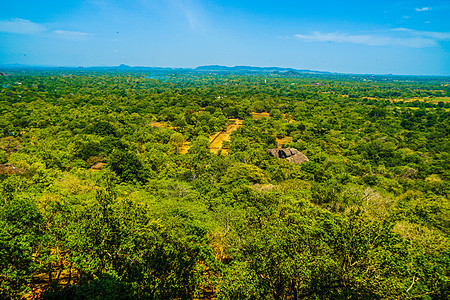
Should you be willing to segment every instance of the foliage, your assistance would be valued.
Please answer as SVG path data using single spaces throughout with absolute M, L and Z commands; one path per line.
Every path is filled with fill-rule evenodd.
M 222 299 L 445 299 L 449 289 L 449 134 L 448 78 L 287 73 L 212 73 L 197 71 L 156 71 L 150 75 L 144 71 L 107 72 L 66 69 L 62 71 L 7 71 L 12 75 L 0 77 L 0 163 L 23 171 L 0 175 L 0 298 L 87 299 L 204 299 L 216 297 Z M 299 165 L 269 156 L 266 151 L 280 144 L 301 150 L 310 160 Z M 217 155 L 211 152 L 211 139 L 220 132 L 235 125 L 236 117 L 240 122 Z
M 41 241 L 45 236 L 42 230 L 44 219 L 37 209 L 36 205 L 30 201 L 22 200 L 8 199 L 0 212 L 0 276 L 1 280 L 0 287 L 0 296 L 7 298 L 14 298 L 18 297 L 24 292 L 28 290 L 28 285 L 34 272 L 39 268 L 33 256 L 39 251 L 39 245 Z

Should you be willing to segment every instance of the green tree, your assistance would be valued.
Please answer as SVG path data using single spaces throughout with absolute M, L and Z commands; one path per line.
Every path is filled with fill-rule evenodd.
M 32 276 L 39 266 L 38 251 L 41 240 L 45 238 L 42 228 L 44 225 L 44 220 L 35 204 L 28 200 L 20 200 L 12 199 L 4 204 L 0 212 L 0 297 L 9 298 L 20 298 L 28 291 Z
M 170 140 L 169 142 L 178 153 L 185 142 L 185 138 L 182 133 L 175 132 L 170 136 Z
M 1 150 L 0 151 L 0 164 L 3 164 L 7 162 L 8 157 L 5 151 Z
M 144 167 L 139 159 L 135 153 L 131 151 L 123 151 L 114 149 L 109 157 L 108 162 L 112 169 L 123 181 L 127 181 L 131 182 L 135 181 L 144 182 L 147 177 L 147 173 Z

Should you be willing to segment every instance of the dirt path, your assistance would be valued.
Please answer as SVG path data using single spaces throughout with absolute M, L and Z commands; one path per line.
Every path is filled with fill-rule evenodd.
M 222 148 L 224 141 L 229 141 L 231 133 L 239 128 L 242 124 L 242 119 L 229 119 L 226 130 L 224 131 L 220 131 L 211 136 L 210 137 L 210 151 L 215 154 L 217 154 L 221 148 L 222 149 L 222 153 L 227 154 L 228 150 Z M 154 122 L 150 124 L 152 127 L 167 128 L 174 129 L 174 127 L 168 125 L 164 122 Z M 187 153 L 190 147 L 190 144 L 187 140 L 180 149 L 180 153 L 185 154 Z M 267 114 L 266 112 L 262 114 Z
M 225 141 L 229 141 L 231 133 L 236 130 L 241 126 L 242 126 L 242 120 L 238 119 L 230 119 L 227 125 L 227 127 L 226 131 L 221 131 L 216 133 L 210 137 L 210 151 L 213 153 L 217 154 L 221 148 L 223 153 L 227 153 L 227 149 L 222 148 L 224 140 Z

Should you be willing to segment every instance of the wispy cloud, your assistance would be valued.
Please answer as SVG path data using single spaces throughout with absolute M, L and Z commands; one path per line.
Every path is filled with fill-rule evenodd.
M 180 1 L 177 1 L 176 4 L 177 5 L 187 21 L 191 29 L 193 30 L 201 28 L 204 24 L 202 24 L 203 22 L 202 17 L 203 13 L 201 5 L 195 1 L 189 0 L 184 0 Z
M 398 28 L 387 31 L 383 34 L 355 34 L 335 32 L 328 33 L 316 32 L 309 34 L 297 34 L 293 37 L 306 42 L 318 42 L 341 43 L 349 43 L 366 45 L 371 46 L 399 46 L 415 48 L 419 48 L 432 47 L 437 45 L 439 41 L 446 40 L 450 40 L 450 33 L 444 32 L 436 32 L 420 31 L 404 28 Z
M 40 24 L 32 22 L 31 21 L 22 19 L 14 18 L 15 19 L 7 20 L 0 20 L 0 32 L 10 33 L 23 34 L 34 34 L 38 33 L 43 32 L 47 29 L 46 27 Z
M 187 19 L 191 28 L 192 29 L 196 29 L 194 28 L 198 27 L 199 21 L 195 14 L 190 10 L 189 9 L 185 9 L 184 13 L 185 13 Z
M 431 7 L 424 7 L 420 8 L 416 8 L 414 9 L 418 12 L 421 12 L 428 11 L 432 9 Z
M 62 30 L 54 30 L 53 33 L 60 37 L 65 39 L 78 40 L 86 38 L 90 36 L 90 33 L 72 31 Z
M 436 44 L 434 40 L 423 38 L 395 38 L 387 36 L 365 35 L 356 34 L 340 33 L 337 32 L 333 33 L 327 33 L 315 32 L 308 35 L 296 34 L 295 37 L 301 40 L 309 42 L 325 42 L 348 43 L 360 44 L 372 46 L 378 46 L 397 45 L 416 48 L 428 47 L 433 46 Z
M 396 28 L 391 31 L 394 31 L 403 32 L 416 36 L 420 36 L 430 38 L 437 40 L 450 40 L 450 32 L 439 32 L 423 31 L 419 31 L 406 28 Z
M 70 40 L 81 40 L 86 38 L 90 36 L 91 34 L 85 32 L 81 32 L 64 30 L 52 30 L 48 27 L 53 27 L 49 24 L 45 25 L 33 22 L 29 20 L 15 18 L 10 20 L 0 20 L 0 32 L 18 34 L 30 35 L 34 35 L 44 37 L 49 37 L 65 39 Z

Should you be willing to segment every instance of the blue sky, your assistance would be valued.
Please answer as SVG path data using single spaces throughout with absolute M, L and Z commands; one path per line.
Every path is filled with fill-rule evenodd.
M 102 0 L 38 1 L 4 1 L 0 4 L 0 63 L 12 63 L 55 66 L 110 66 L 124 64 L 136 66 L 189 67 L 213 64 L 228 65 L 274 66 L 337 72 L 354 73 L 436 75 L 450 75 L 450 0 L 432 1 L 419 0 L 403 1 L 299 1 L 281 0 L 276 1 L 218 0 Z

